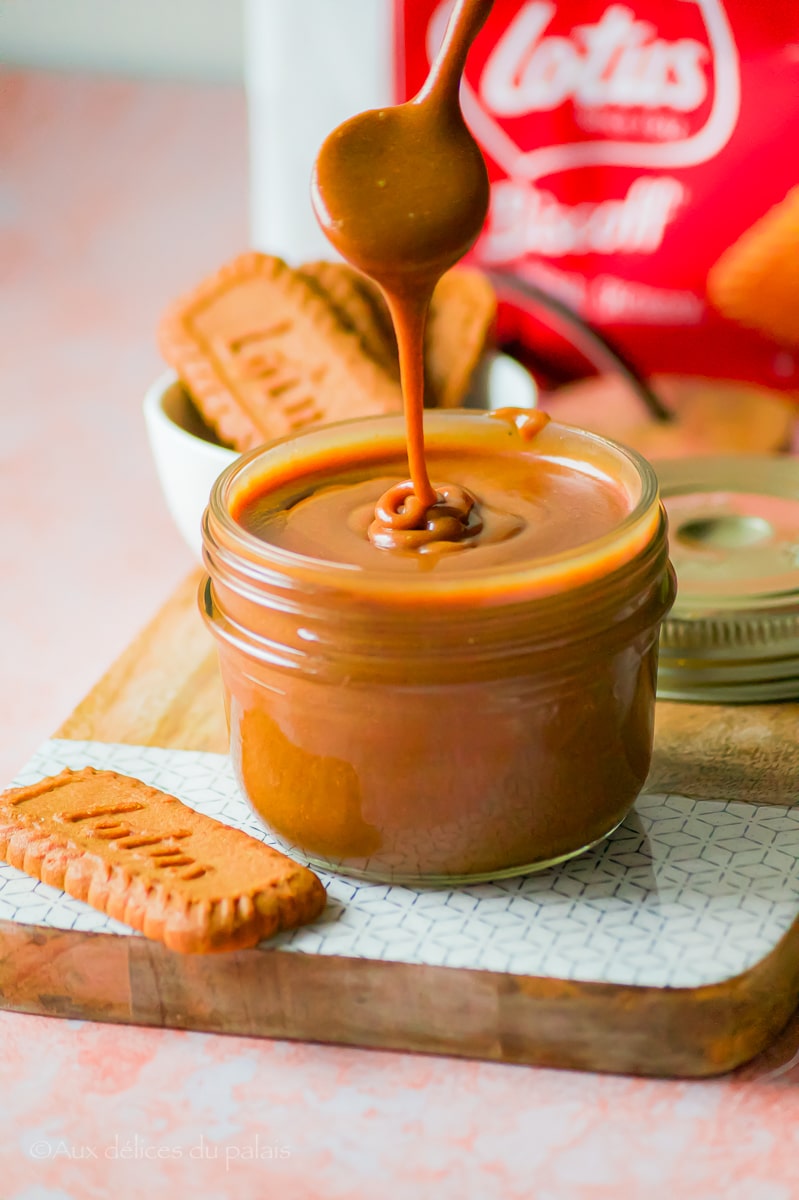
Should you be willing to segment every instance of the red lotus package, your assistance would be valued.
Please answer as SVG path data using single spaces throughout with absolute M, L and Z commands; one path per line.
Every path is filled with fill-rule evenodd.
M 644 0 L 610 4 L 605 0 L 497 0 L 469 57 L 462 94 L 464 112 L 486 155 L 493 186 L 489 220 L 472 256 L 480 265 L 512 274 L 564 301 L 604 334 L 642 370 L 751 380 L 783 389 L 799 388 L 799 187 L 799 75 L 799 4 L 790 0 Z M 452 0 L 394 0 L 394 50 L 396 99 L 405 100 L 421 86 L 452 6 Z M 522 303 L 503 306 L 501 337 L 528 346 L 538 335 Z

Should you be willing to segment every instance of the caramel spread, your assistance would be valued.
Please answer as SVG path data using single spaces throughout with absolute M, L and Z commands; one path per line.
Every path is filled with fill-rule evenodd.
M 414 99 L 403 105 L 361 113 L 335 130 L 322 145 L 315 166 L 312 189 L 315 211 L 326 236 L 347 261 L 379 283 L 389 306 L 396 331 L 407 428 L 407 445 L 410 480 L 390 488 L 380 499 L 367 533 L 375 546 L 383 550 L 427 551 L 438 541 L 451 550 L 470 543 L 480 522 L 473 497 L 447 484 L 432 486 L 425 457 L 423 426 L 424 394 L 424 331 L 434 285 L 471 247 L 483 227 L 489 200 L 489 183 L 483 155 L 463 120 L 459 100 L 459 85 L 468 50 L 487 17 L 494 0 L 459 0 L 425 85 Z
M 274 546 L 317 560 L 349 563 L 362 568 L 407 572 L 430 568 L 429 551 L 436 551 L 435 571 L 461 571 L 549 557 L 599 538 L 616 528 L 629 511 L 629 501 L 615 482 L 524 450 L 523 435 L 511 438 L 508 454 L 463 450 L 435 450 L 428 456 L 435 476 L 458 482 L 435 485 L 443 499 L 425 515 L 432 530 L 391 525 L 392 512 L 382 512 L 388 496 L 394 498 L 398 510 L 417 499 L 406 492 L 410 484 L 396 481 L 404 466 L 402 459 L 382 459 L 378 447 L 370 464 L 331 467 L 313 476 L 300 466 L 297 478 L 276 488 L 272 481 L 263 492 L 244 492 L 231 514 L 247 531 Z M 377 537 L 391 537 L 391 547 L 406 553 L 383 556 Z M 448 555 L 447 547 L 469 547 L 468 555 Z M 369 536 L 370 527 L 379 521 L 380 533 Z
M 579 851 L 611 830 L 628 810 L 646 777 L 651 749 L 658 625 L 674 594 L 652 470 L 611 444 L 551 422 L 529 442 L 521 414 L 430 413 L 426 447 L 433 479 L 448 479 L 478 502 L 458 520 L 481 521 L 456 553 L 384 552 L 366 536 L 380 496 L 402 481 L 403 421 L 392 416 L 321 428 L 241 459 L 212 496 L 204 542 L 213 587 L 206 593 L 206 613 L 218 638 L 235 770 L 254 808 L 287 843 L 344 872 L 399 880 L 469 879 L 521 872 Z M 451 490 L 445 498 L 455 508 L 461 494 Z

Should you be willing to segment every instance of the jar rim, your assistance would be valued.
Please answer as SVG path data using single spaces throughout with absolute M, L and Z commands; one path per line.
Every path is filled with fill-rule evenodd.
M 366 571 L 353 564 L 309 557 L 274 545 L 246 530 L 229 511 L 236 489 L 244 490 L 243 479 L 268 479 L 268 471 L 256 472 L 257 466 L 286 460 L 290 448 L 294 465 L 299 457 L 295 449 L 353 445 L 352 432 L 360 429 L 365 434 L 354 443 L 368 447 L 368 433 L 378 427 L 402 455 L 405 448 L 405 427 L 402 413 L 349 418 L 309 429 L 271 442 L 243 454 L 216 478 L 203 519 L 204 558 L 210 569 L 216 549 L 240 559 L 251 577 L 278 572 L 310 586 L 349 592 L 362 598 L 397 603 L 512 603 L 526 598 L 549 596 L 605 576 L 636 556 L 656 535 L 661 516 L 658 480 L 652 465 L 636 450 L 594 433 L 551 421 L 533 442 L 520 443 L 520 449 L 541 448 L 543 458 L 625 485 L 623 481 L 567 452 L 579 446 L 607 462 L 614 462 L 628 483 L 636 483 L 638 496 L 629 496 L 631 509 L 613 529 L 599 537 L 567 550 L 497 567 L 493 565 L 436 573 L 405 574 L 377 568 Z M 489 412 L 457 409 L 424 413 L 425 440 L 444 445 L 446 433 L 469 428 L 484 433 L 499 424 Z

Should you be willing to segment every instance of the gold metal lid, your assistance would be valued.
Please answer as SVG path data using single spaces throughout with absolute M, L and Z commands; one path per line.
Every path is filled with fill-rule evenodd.
M 661 631 L 658 697 L 665 699 L 723 703 L 771 701 L 799 697 L 799 460 L 770 454 L 662 460 L 656 467 L 669 523 L 670 556 L 678 579 L 677 599 Z

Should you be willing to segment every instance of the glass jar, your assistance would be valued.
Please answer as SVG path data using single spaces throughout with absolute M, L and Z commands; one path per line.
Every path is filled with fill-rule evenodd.
M 674 598 L 674 580 L 667 553 L 666 524 L 653 469 L 637 454 L 592 434 L 550 423 L 535 439 L 535 454 L 614 483 L 625 497 L 626 516 L 607 535 L 558 554 L 492 568 L 470 569 L 468 550 L 448 572 L 389 573 L 306 557 L 269 544 L 250 533 L 232 516 L 241 497 L 295 478 L 299 497 L 306 479 L 329 461 L 368 463 L 405 450 L 401 416 L 362 419 L 319 428 L 251 452 L 225 470 L 214 486 L 202 525 L 207 576 L 201 588 L 201 608 L 217 641 L 229 723 L 232 760 L 241 786 L 255 810 L 287 849 L 299 848 L 312 863 L 362 878 L 418 883 L 465 882 L 528 873 L 576 855 L 610 833 L 629 811 L 647 776 L 652 746 L 659 625 Z M 509 426 L 484 413 L 431 411 L 424 419 L 428 457 L 459 447 L 507 453 Z

